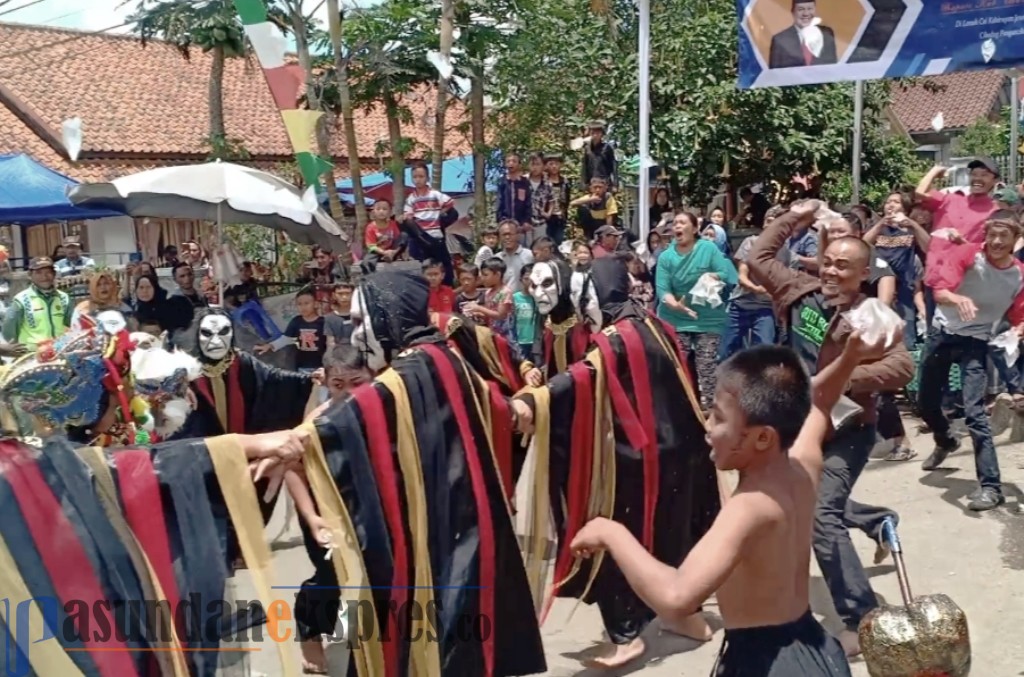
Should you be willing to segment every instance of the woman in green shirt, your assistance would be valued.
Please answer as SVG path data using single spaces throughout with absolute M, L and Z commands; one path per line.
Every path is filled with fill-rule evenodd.
M 737 270 L 713 242 L 700 238 L 696 218 L 687 211 L 675 215 L 673 226 L 673 243 L 659 255 L 656 271 L 656 295 L 658 302 L 658 316 L 674 327 L 684 348 L 694 354 L 702 407 L 706 411 L 710 409 L 715 389 L 715 372 L 720 339 L 726 325 L 728 289 L 737 283 Z M 716 307 L 693 304 L 690 292 L 703 274 L 710 274 L 727 285 L 721 292 L 723 303 Z

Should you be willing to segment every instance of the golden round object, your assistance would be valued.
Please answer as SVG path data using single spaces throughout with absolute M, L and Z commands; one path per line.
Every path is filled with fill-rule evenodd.
M 970 673 L 971 651 L 967 619 L 963 611 L 945 594 L 917 596 L 909 606 L 883 606 L 874 610 L 863 619 L 859 627 L 859 637 L 864 659 L 871 677 L 965 677 Z

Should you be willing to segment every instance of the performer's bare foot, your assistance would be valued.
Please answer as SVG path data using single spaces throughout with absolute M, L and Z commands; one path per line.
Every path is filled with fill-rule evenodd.
M 319 637 L 301 641 L 302 665 L 303 674 L 326 675 L 327 671 L 326 657 L 322 641 Z
M 847 629 L 839 633 L 838 639 L 847 657 L 851 658 L 861 654 L 861 650 L 858 633 Z
M 642 639 L 637 638 L 628 643 L 619 645 L 612 643 L 603 643 L 598 652 L 587 657 L 582 662 L 586 667 L 607 669 L 620 667 L 642 655 L 645 650 L 645 644 Z
M 664 619 L 661 619 L 661 628 L 669 632 L 690 639 L 701 642 L 706 642 L 711 640 L 713 636 L 713 631 L 700 611 L 687 617 L 676 623 L 671 623 Z

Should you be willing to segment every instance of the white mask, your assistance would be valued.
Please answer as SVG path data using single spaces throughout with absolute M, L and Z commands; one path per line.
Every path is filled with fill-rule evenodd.
M 583 312 L 583 319 L 591 332 L 597 332 L 601 330 L 603 323 L 602 315 L 593 282 L 589 280 L 589 273 L 583 272 L 573 272 L 571 279 L 571 295 L 573 307 Z M 581 303 L 584 293 L 586 294 Z
M 117 311 L 103 311 L 98 314 L 96 318 L 97 323 L 104 332 L 113 337 L 128 326 L 123 315 Z
M 229 317 L 217 314 L 209 314 L 200 320 L 198 342 L 200 351 L 205 358 L 212 362 L 219 362 L 225 359 L 230 353 L 233 343 L 233 328 Z
M 357 289 L 353 295 L 350 311 L 350 316 L 354 326 L 351 338 L 352 345 L 362 351 L 365 356 L 368 367 L 374 372 L 378 372 L 388 366 L 384 350 L 374 332 L 371 319 L 368 317 L 364 295 L 361 289 Z
M 534 263 L 530 277 L 531 285 L 531 294 L 536 303 L 538 312 L 542 316 L 547 316 L 558 303 L 560 278 L 557 268 L 545 262 Z

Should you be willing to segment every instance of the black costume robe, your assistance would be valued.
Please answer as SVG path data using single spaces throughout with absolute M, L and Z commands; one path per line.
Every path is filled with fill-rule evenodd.
M 231 365 L 219 376 L 203 376 L 192 382 L 191 387 L 196 396 L 198 407 L 174 438 L 179 439 L 214 436 L 227 433 L 254 434 L 292 428 L 302 422 L 313 384 L 308 374 L 277 369 L 242 351 L 234 351 Z M 223 408 L 224 420 L 218 414 L 217 397 L 222 385 L 227 405 Z
M 526 675 L 546 670 L 536 615 L 491 442 L 494 408 L 490 405 L 489 386 L 428 322 L 426 281 L 409 273 L 381 272 L 369 276 L 360 286 L 375 334 L 391 357 L 390 366 L 372 383 L 355 389 L 350 399 L 330 407 L 316 423 L 332 479 L 353 522 L 380 619 L 393 635 L 410 620 L 387 611 L 414 600 L 419 608 L 436 608 L 436 619 L 423 628 L 439 636 L 440 642 L 391 642 L 382 647 L 386 674 L 405 675 L 414 665 L 422 675 Z M 465 632 L 479 622 L 483 641 L 467 638 Z
M 240 617 L 224 604 L 227 570 L 223 563 L 227 521 L 219 519 L 207 493 L 223 481 L 233 497 L 248 489 L 252 499 L 246 509 L 256 511 L 255 496 L 241 449 L 220 456 L 240 455 L 232 465 L 215 468 L 205 441 L 172 442 L 145 449 L 103 449 L 73 446 L 64 437 L 54 437 L 39 450 L 12 439 L 0 440 L 0 506 L 0 587 L 12 602 L 4 623 L 11 635 L 29 631 L 23 612 L 12 606 L 31 597 L 45 618 L 56 619 L 56 639 L 32 645 L 26 656 L 32 674 L 123 676 L 190 675 L 209 676 L 241 659 L 237 652 L 214 653 L 222 638 L 252 623 L 248 611 Z M 264 538 L 261 527 L 240 530 L 246 547 Z M 152 602 L 165 599 L 171 612 L 152 612 Z M 85 604 L 85 614 L 63 606 L 72 600 Z M 30 639 L 36 642 L 40 628 L 35 622 Z M 261 602 L 270 602 L 265 589 Z M 81 651 L 100 646 L 101 651 Z
M 494 453 L 497 458 L 507 496 L 512 497 L 526 457 L 526 451 L 522 443 L 522 436 L 512 428 L 508 399 L 525 385 L 524 376 L 535 367 L 532 362 L 520 358 L 507 340 L 487 327 L 459 314 L 431 313 L 431 323 L 438 328 L 447 339 L 449 347 L 456 351 L 476 373 L 487 381 L 489 388 L 489 399 L 495 415 L 491 417 Z
M 654 615 L 633 592 L 613 560 L 604 556 L 574 564 L 568 547 L 577 531 L 598 514 L 623 523 L 659 560 L 677 566 L 711 525 L 720 507 L 718 488 L 697 400 L 672 333 L 655 318 L 629 300 L 629 277 L 623 262 L 601 258 L 592 265 L 592 281 L 606 328 L 592 337 L 593 347 L 584 359 L 553 378 L 545 388 L 529 389 L 519 396 L 535 410 L 537 469 L 531 512 L 535 520 L 527 549 L 528 569 L 535 592 L 543 582 L 537 542 L 546 536 L 544 523 L 549 506 L 554 516 L 559 543 L 554 575 L 558 595 L 598 602 L 609 637 L 618 644 L 635 639 Z
M 564 261 L 553 261 L 548 263 L 553 267 L 558 275 L 558 298 L 556 304 L 544 319 L 543 328 L 536 339 L 534 352 L 543 356 L 543 367 L 548 378 L 563 372 L 571 365 L 585 356 L 589 342 L 590 332 L 586 324 L 580 319 L 571 297 L 572 269 Z M 542 344 L 537 347 L 536 342 Z

